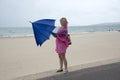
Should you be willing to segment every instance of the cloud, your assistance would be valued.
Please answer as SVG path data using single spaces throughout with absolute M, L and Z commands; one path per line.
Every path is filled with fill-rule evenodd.
M 52 18 L 57 19 L 56 25 L 59 25 L 59 20 L 62 16 L 67 17 L 67 18 L 69 21 L 69 25 L 84 25 L 100 23 L 105 22 L 119 22 L 120 20 L 120 15 L 119 17 L 120 11 L 120 4 L 119 6 L 120 1 L 118 0 L 0 0 L 0 26 L 30 26 L 30 24 L 28 22 L 29 20 L 34 21 L 38 19 L 47 18 Z

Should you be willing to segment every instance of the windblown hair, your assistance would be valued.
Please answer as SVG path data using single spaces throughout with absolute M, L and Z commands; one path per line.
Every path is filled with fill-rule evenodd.
M 64 17 L 63 16 L 60 20 L 61 25 L 64 27 L 65 27 L 67 23 L 68 23 L 66 18 Z

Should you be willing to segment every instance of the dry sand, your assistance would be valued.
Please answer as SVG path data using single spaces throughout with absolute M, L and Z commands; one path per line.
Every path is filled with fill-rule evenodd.
M 52 36 L 50 39 L 50 40 L 45 42 L 42 46 L 43 47 L 37 47 L 35 42 L 34 37 L 19 37 L 11 38 L 9 37 L 5 38 L 1 37 L 0 40 L 0 80 L 9 80 L 18 77 L 26 75 L 38 73 L 55 69 L 57 69 L 59 68 L 58 57 L 56 53 L 55 52 L 55 40 Z M 120 32 L 96 32 L 94 33 L 88 33 L 80 34 L 74 35 L 76 34 L 71 35 L 72 43 L 72 45 L 68 48 L 67 53 L 68 65 L 69 67 L 72 66 L 86 64 L 95 62 L 100 61 L 108 60 L 113 59 L 119 59 L 120 57 Z

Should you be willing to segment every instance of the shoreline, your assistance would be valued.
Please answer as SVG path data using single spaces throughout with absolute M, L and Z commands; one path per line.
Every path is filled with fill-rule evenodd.
M 103 33 L 116 32 L 120 32 L 119 30 L 117 31 L 102 31 L 90 32 L 85 32 L 73 33 L 68 33 L 71 35 L 81 35 L 94 33 Z M 34 37 L 34 34 L 30 35 L 17 35 L 5 36 L 0 36 L 0 38 L 16 38 L 17 36 L 17 38 L 21 37 L 19 38 L 26 37 Z
M 9 80 L 18 77 L 26 75 L 39 73 L 48 71 L 58 69 L 59 65 L 58 60 L 59 62 L 57 54 L 55 52 L 55 39 L 52 37 L 51 36 L 49 41 L 48 39 L 42 46 L 43 47 L 37 47 L 34 37 L 17 37 L 11 38 L 7 37 L 7 38 L 0 37 L 0 79 L 3 80 Z M 67 54 L 66 54 L 68 61 L 68 67 L 74 66 L 91 63 L 92 62 L 100 61 L 112 59 L 116 59 L 120 58 L 120 42 L 119 44 L 120 38 L 120 33 L 118 32 L 99 32 L 95 33 L 90 33 L 82 35 L 75 35 L 77 34 L 71 35 L 72 45 L 70 45 L 67 51 Z

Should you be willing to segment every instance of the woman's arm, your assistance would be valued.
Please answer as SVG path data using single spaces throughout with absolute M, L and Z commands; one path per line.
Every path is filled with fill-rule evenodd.
M 57 33 L 57 37 L 60 41 L 65 42 L 66 42 L 67 34 L 68 34 L 67 30 L 64 30 L 59 33 Z

